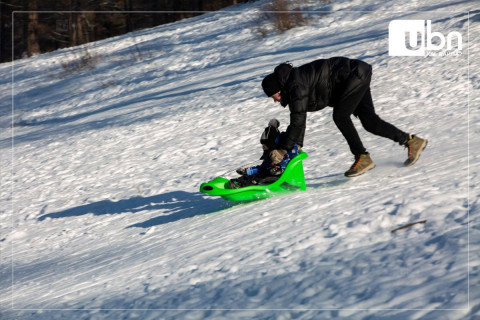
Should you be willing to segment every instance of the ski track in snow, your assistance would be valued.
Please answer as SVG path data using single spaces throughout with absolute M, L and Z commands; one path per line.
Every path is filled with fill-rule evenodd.
M 324 7 L 311 3 L 310 8 L 332 11 L 308 25 L 262 39 L 255 35 L 257 12 L 264 1 L 240 5 L 175 23 L 89 44 L 87 49 L 98 60 L 95 68 L 68 74 L 60 65 L 80 58 L 83 49 L 65 49 L 0 66 L 0 123 L 3 129 L 0 133 L 2 184 L 0 203 L 0 236 L 1 254 L 0 313 L 6 319 L 355 319 L 479 319 L 479 176 L 480 120 L 479 67 L 480 10 L 474 1 L 401 2 L 385 3 L 340 0 Z M 297 66 L 315 59 L 341 55 L 363 59 L 373 65 L 372 93 L 378 115 L 405 130 L 430 140 L 418 163 L 409 168 L 402 167 L 407 151 L 391 142 L 367 133 L 355 118 L 356 127 L 378 167 L 364 175 L 350 180 L 342 175 L 353 159 L 343 138 L 331 121 L 331 108 L 308 115 L 305 150 L 310 156 L 304 161 L 307 191 L 249 203 L 235 203 L 198 193 L 199 184 L 221 174 L 233 176 L 232 169 L 257 159 L 262 153 L 257 139 L 270 118 L 276 117 L 285 131 L 289 118 L 288 112 L 264 97 L 259 83 L 277 64 L 289 60 Z M 459 57 L 392 57 L 388 55 L 388 23 L 396 19 L 431 19 L 435 32 L 460 31 L 463 36 L 463 52 Z M 427 222 L 391 233 L 396 228 L 422 219 Z

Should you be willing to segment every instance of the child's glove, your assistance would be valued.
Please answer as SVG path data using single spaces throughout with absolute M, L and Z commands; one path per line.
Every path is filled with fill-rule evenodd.
M 236 171 L 238 174 L 244 176 L 242 175 L 246 175 L 246 172 L 247 168 L 239 168 L 237 169 L 236 170 Z
M 280 149 L 276 149 L 272 151 L 271 151 L 269 155 L 271 163 L 272 167 L 273 166 L 279 163 L 283 160 L 284 156 L 287 152 L 286 150 Z
M 270 169 L 270 174 L 274 176 L 278 176 L 282 174 L 283 173 L 283 169 L 279 166 L 277 165 Z

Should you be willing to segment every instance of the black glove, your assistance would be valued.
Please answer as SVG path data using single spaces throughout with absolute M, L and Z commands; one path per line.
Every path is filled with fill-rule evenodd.
M 279 166 L 277 165 L 270 169 L 270 174 L 274 176 L 279 176 L 283 173 L 283 169 Z
M 242 175 L 246 175 L 246 172 L 247 168 L 238 168 L 237 170 L 236 168 L 236 173 L 239 173 L 237 174 L 244 176 Z

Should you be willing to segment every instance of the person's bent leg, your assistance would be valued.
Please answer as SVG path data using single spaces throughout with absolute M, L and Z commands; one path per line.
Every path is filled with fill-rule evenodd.
M 393 125 L 381 119 L 375 112 L 371 95 L 370 89 L 368 89 L 358 106 L 354 114 L 358 116 L 364 128 L 368 131 L 376 135 L 384 137 L 392 140 L 407 148 L 408 148 L 408 157 L 404 164 L 406 166 L 411 166 L 416 162 L 427 145 L 428 141 L 417 136 L 404 132 Z
M 378 116 L 375 111 L 371 94 L 370 88 L 368 88 L 365 93 L 360 102 L 354 113 L 360 120 L 364 128 L 370 133 L 390 139 L 403 145 L 407 142 L 409 138 L 409 134 L 404 132 L 393 125 L 385 121 Z

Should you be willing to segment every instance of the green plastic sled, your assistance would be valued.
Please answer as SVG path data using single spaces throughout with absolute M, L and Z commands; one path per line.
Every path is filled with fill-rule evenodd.
M 289 162 L 284 172 L 278 180 L 271 184 L 267 185 L 256 185 L 235 189 L 229 189 L 229 179 L 222 177 L 218 177 L 208 182 L 201 184 L 200 188 L 200 192 L 207 194 L 221 197 L 226 200 L 235 201 L 249 201 L 267 198 L 277 194 L 288 193 L 294 191 L 302 191 L 306 190 L 303 166 L 302 161 L 309 156 L 306 153 L 301 151 L 298 155 Z

